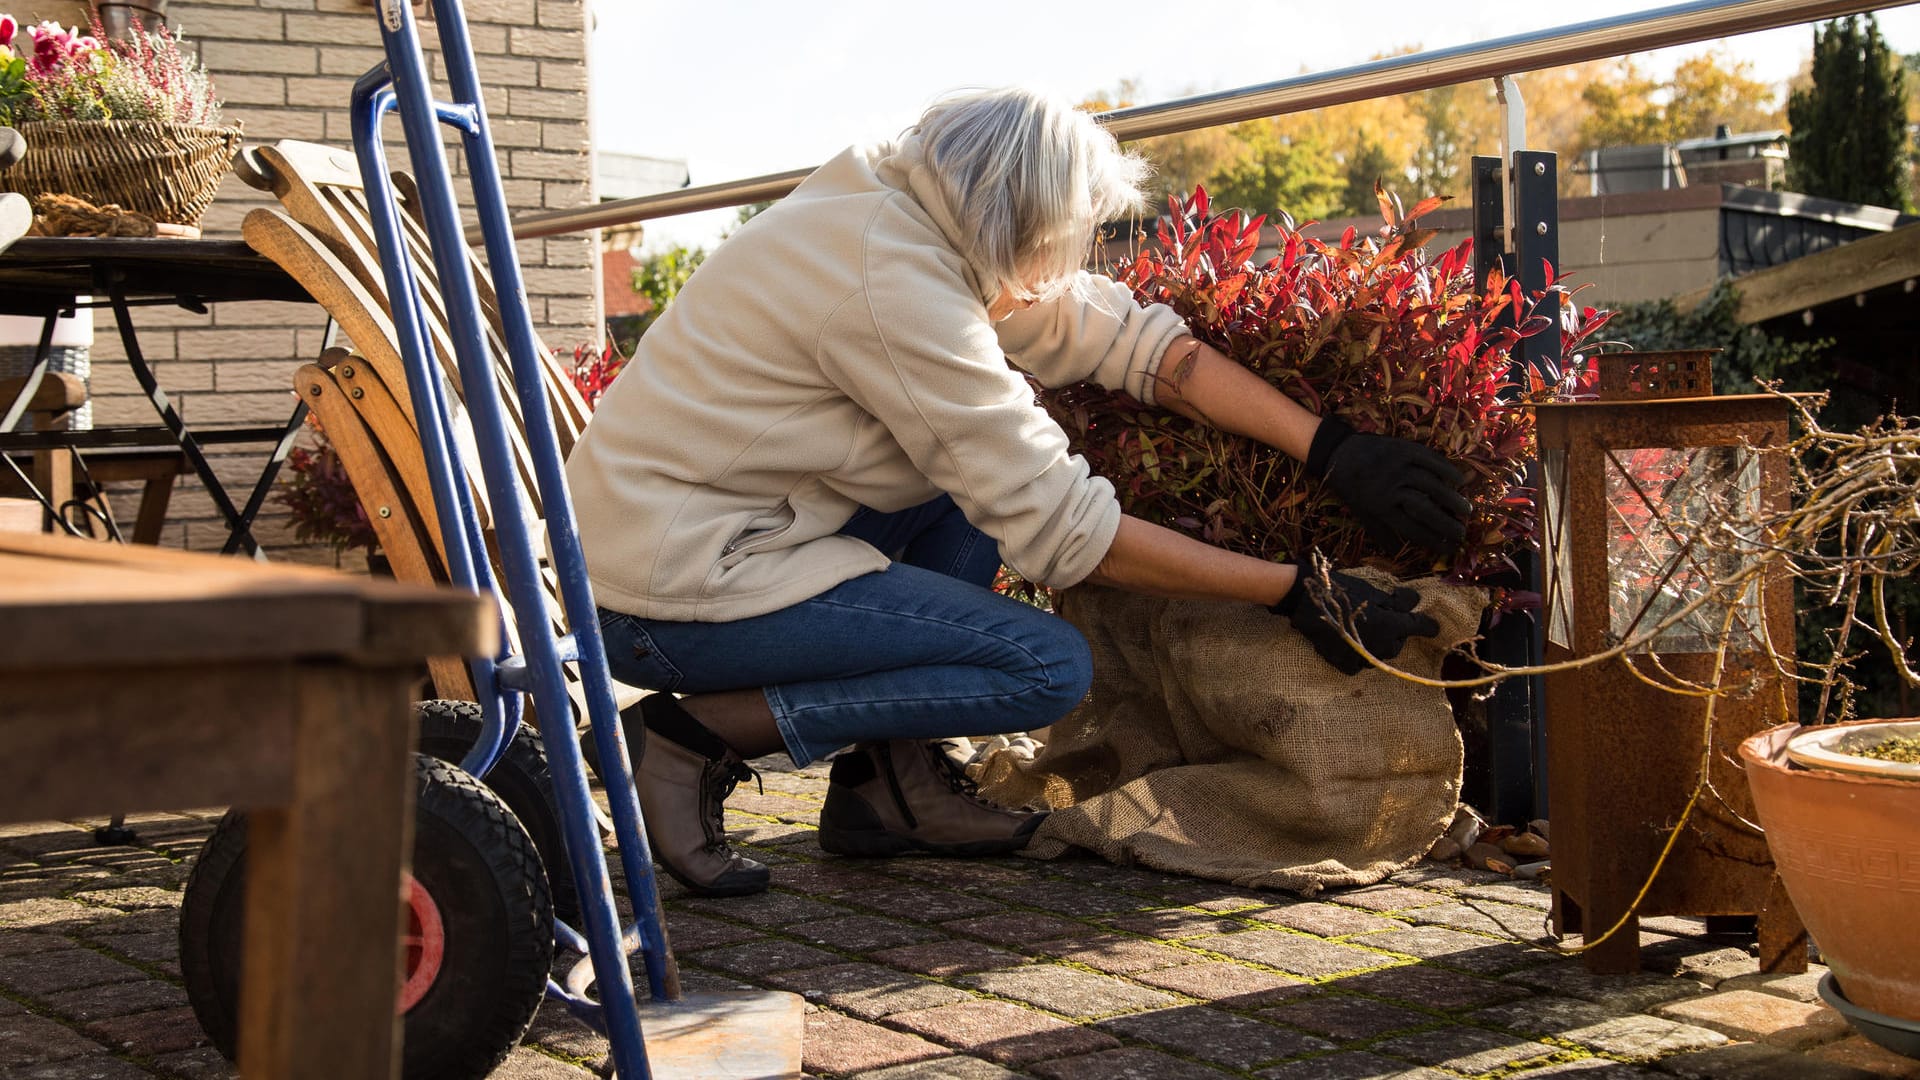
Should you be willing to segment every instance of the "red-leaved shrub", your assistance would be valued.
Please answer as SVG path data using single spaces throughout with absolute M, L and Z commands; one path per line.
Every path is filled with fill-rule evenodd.
M 1475 290 L 1467 241 L 1430 261 L 1422 247 L 1433 235 L 1415 224 L 1442 201 L 1431 198 L 1406 213 L 1384 191 L 1379 198 L 1386 226 L 1377 237 L 1359 238 L 1351 228 L 1336 244 L 1310 238 L 1282 214 L 1277 255 L 1259 265 L 1252 262 L 1266 219 L 1232 211 L 1213 214 L 1204 189 L 1187 199 L 1175 197 L 1153 244 L 1113 270 L 1142 303 L 1164 302 L 1184 317 L 1191 332 L 1318 414 L 1336 413 L 1359 431 L 1408 437 L 1438 449 L 1469 477 L 1464 494 L 1474 503 L 1465 548 L 1448 564 L 1411 549 L 1379 550 L 1333 495 L 1284 453 L 1177 415 L 1148 409 L 1128 395 L 1085 384 L 1041 394 L 1043 403 L 1097 473 L 1114 480 L 1126 511 L 1235 551 L 1273 560 L 1297 559 L 1316 548 L 1338 566 L 1373 565 L 1405 578 L 1439 572 L 1456 581 L 1491 583 L 1513 568 L 1512 556 L 1536 532 L 1534 493 L 1525 486 L 1525 464 L 1533 454 L 1533 415 L 1522 403 L 1581 391 L 1584 365 L 1532 376 L 1527 386 L 1511 385 L 1512 347 L 1524 336 L 1553 329 L 1515 282 L 1495 272 L 1483 290 Z M 1562 333 L 1567 357 L 1610 316 L 1590 308 L 1575 309 Z

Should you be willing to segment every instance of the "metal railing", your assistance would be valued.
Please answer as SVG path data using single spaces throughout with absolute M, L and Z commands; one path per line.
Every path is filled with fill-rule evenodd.
M 1345 68 L 1104 113 L 1099 118 L 1118 138 L 1134 140 L 1542 69 L 1919 2 L 1910 0 L 1698 0 L 1688 3 L 1516 35 L 1485 42 L 1387 58 Z M 775 199 L 789 193 L 813 170 L 809 168 L 576 208 L 527 214 L 514 220 L 514 234 L 518 239 L 554 235 Z

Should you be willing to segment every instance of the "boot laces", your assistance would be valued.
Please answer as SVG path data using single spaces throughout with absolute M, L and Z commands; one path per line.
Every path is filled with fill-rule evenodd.
M 941 776 L 953 792 L 976 801 L 985 801 L 980 796 L 977 782 L 966 774 L 963 767 L 959 765 L 935 744 L 929 743 L 925 747 L 936 761 L 936 773 Z
M 734 756 L 731 761 L 709 761 L 706 772 L 706 781 L 703 785 L 703 817 L 707 835 L 706 849 L 730 857 L 734 854 L 724 831 L 724 803 L 742 780 L 751 779 L 755 781 L 760 793 L 764 795 L 764 782 L 758 771 Z

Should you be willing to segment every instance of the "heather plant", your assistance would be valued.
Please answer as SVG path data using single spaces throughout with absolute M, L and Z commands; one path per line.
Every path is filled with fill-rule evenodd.
M 91 34 L 50 21 L 22 30 L 11 16 L 0 16 L 0 123 L 58 120 L 120 120 L 212 125 L 219 123 L 221 106 L 204 65 L 183 53 L 181 40 L 166 28 L 149 32 L 137 26 L 129 39 L 107 41 L 97 22 Z
M 1164 302 L 1185 318 L 1189 331 L 1318 414 L 1336 414 L 1359 431 L 1400 436 L 1434 447 L 1469 476 L 1464 493 L 1473 505 L 1465 546 L 1452 561 L 1437 563 L 1414 548 L 1378 548 L 1335 496 L 1286 454 L 1178 415 L 1148 410 L 1128 395 L 1084 384 L 1042 394 L 1042 402 L 1097 473 L 1113 478 L 1126 511 L 1238 552 L 1275 560 L 1302 560 L 1315 549 L 1338 566 L 1370 565 L 1407 578 L 1439 572 L 1451 580 L 1487 585 L 1511 584 L 1515 553 L 1534 539 L 1537 518 L 1525 466 L 1533 455 L 1534 421 L 1524 402 L 1580 393 L 1589 379 L 1578 357 L 1562 371 L 1533 372 L 1525 386 L 1512 382 L 1513 346 L 1525 336 L 1555 329 L 1516 282 L 1495 271 L 1483 289 L 1474 286 L 1469 242 L 1429 260 L 1423 246 L 1433 235 L 1416 224 L 1442 200 L 1430 199 L 1405 212 L 1395 198 L 1376 188 L 1385 228 L 1363 239 L 1351 228 L 1334 244 L 1311 238 L 1282 213 L 1277 224 L 1279 253 L 1262 264 L 1253 262 L 1267 220 L 1234 210 L 1213 214 L 1204 188 L 1174 200 L 1153 244 L 1113 268 L 1141 304 Z M 1562 354 L 1569 356 L 1607 321 L 1607 313 L 1575 306 L 1557 279 L 1552 286 L 1567 298 Z M 1502 593 L 1508 605 L 1525 599 Z

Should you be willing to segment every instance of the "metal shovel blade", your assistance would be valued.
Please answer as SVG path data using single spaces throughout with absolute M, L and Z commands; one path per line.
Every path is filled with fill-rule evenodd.
M 804 1002 L 798 994 L 778 991 L 690 992 L 673 1002 L 644 1001 L 638 1006 L 650 1069 L 655 1080 L 796 1080 L 801 1076 Z

